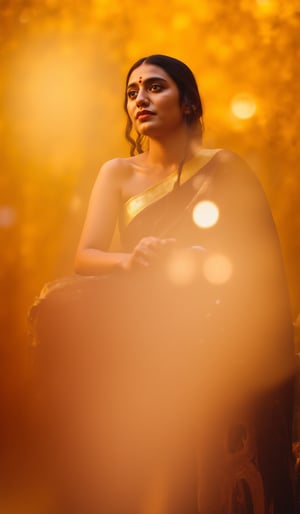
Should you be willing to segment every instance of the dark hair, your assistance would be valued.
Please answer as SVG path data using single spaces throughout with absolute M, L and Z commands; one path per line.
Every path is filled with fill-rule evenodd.
M 179 100 L 181 106 L 184 101 L 190 109 L 188 114 L 185 114 L 185 122 L 190 126 L 200 121 L 200 138 L 203 131 L 203 123 L 202 119 L 203 113 L 203 108 L 196 80 L 192 72 L 188 66 L 178 59 L 164 55 L 156 54 L 147 57 L 141 58 L 133 64 L 127 74 L 126 83 L 124 107 L 127 115 L 126 138 L 131 143 L 131 150 L 130 154 L 134 155 L 135 152 L 140 153 L 143 151 L 142 146 L 142 137 L 140 134 L 135 141 L 131 135 L 132 123 L 129 117 L 127 109 L 127 89 L 128 83 L 131 73 L 143 63 L 155 65 L 163 69 L 172 79 L 177 85 L 179 92 Z

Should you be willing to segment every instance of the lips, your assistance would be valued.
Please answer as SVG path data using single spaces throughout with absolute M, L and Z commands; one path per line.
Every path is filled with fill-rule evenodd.
M 143 111 L 139 111 L 136 115 L 136 119 L 145 119 L 152 115 L 154 115 L 155 114 L 151 111 L 147 110 L 141 110 Z

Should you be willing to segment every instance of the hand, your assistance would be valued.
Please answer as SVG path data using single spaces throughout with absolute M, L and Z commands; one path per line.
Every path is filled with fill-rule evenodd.
M 163 239 L 151 236 L 141 239 L 138 243 L 133 250 L 124 266 L 124 269 L 129 270 L 136 268 L 142 268 L 148 267 L 160 258 L 166 254 L 166 250 L 168 251 L 176 242 L 174 238 Z

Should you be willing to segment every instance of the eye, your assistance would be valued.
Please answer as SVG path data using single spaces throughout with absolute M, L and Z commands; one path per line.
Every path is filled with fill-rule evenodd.
M 163 90 L 163 86 L 161 84 L 157 83 L 154 83 L 149 87 L 150 91 L 155 92 L 159 92 Z
M 129 90 L 127 93 L 127 97 L 130 99 L 134 99 L 136 98 L 138 93 L 137 94 L 137 90 L 131 89 L 133 90 Z

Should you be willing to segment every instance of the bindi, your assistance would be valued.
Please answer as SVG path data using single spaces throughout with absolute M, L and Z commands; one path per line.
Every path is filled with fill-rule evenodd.
M 138 82 L 140 85 L 142 82 L 142 78 L 140 75 Z

